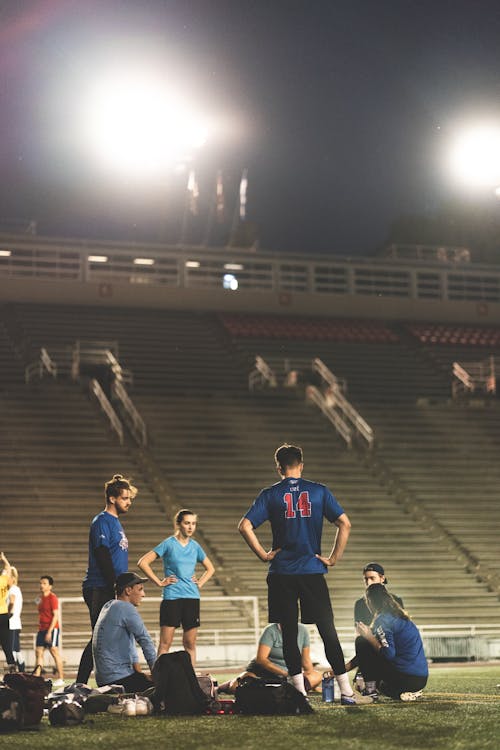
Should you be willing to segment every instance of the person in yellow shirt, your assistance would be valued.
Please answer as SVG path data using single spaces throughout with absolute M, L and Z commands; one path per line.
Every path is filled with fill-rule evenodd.
M 15 671 L 16 669 L 11 646 L 12 645 L 9 624 L 10 615 L 8 609 L 7 597 L 10 584 L 11 566 L 9 562 L 2 551 L 0 554 L 0 561 L 2 565 L 2 571 L 0 575 L 0 643 L 4 652 L 7 665 L 7 671 Z

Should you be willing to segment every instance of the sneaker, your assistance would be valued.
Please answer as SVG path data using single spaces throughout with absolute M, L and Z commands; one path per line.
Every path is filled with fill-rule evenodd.
M 356 691 L 350 696 L 342 694 L 341 697 L 341 705 L 349 706 L 362 705 L 370 704 L 374 702 L 374 698 L 368 695 L 363 695 Z
M 367 696 L 372 698 L 374 702 L 378 700 L 379 696 L 378 692 L 375 690 L 370 691 L 368 688 L 366 688 L 361 691 L 360 691 L 362 696 Z
M 107 710 L 108 713 L 118 715 L 122 715 L 123 713 L 124 705 L 123 707 L 123 702 L 119 702 L 117 703 L 108 705 Z
M 52 682 L 52 688 L 60 688 L 65 686 L 65 683 L 63 679 L 58 679 Z
M 404 702 L 410 702 L 415 701 L 421 697 L 422 697 L 422 690 L 418 690 L 420 691 L 413 692 L 407 691 L 409 692 L 404 692 L 400 694 L 400 700 Z
M 139 696 L 135 699 L 136 707 L 136 715 L 149 715 L 153 713 L 153 705 L 149 698 L 143 696 Z
M 123 700 L 123 710 L 122 712 L 124 716 L 136 716 L 137 713 L 136 708 L 136 700 L 137 699 L 133 698 Z

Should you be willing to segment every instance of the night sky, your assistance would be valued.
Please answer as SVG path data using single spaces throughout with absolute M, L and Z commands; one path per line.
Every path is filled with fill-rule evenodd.
M 500 5 L 497 0 L 181 0 L 106 0 L 79 2 L 66 0 L 0 1 L 0 163 L 1 167 L 0 220 L 37 219 L 40 233 L 132 240 L 178 240 L 184 203 L 186 176 L 172 172 L 147 180 L 104 172 L 90 157 L 75 126 L 86 80 L 120 61 L 148 63 L 189 94 L 201 108 L 216 114 L 223 125 L 199 152 L 195 164 L 200 185 L 200 208 L 188 235 L 194 243 L 206 235 L 208 209 L 218 168 L 224 173 L 227 224 L 231 224 L 232 206 L 243 167 L 248 169 L 248 219 L 257 225 L 261 246 L 268 250 L 369 256 L 385 242 L 391 222 L 405 212 L 430 213 L 459 190 L 444 167 L 448 139 L 461 124 L 483 117 L 500 122 Z

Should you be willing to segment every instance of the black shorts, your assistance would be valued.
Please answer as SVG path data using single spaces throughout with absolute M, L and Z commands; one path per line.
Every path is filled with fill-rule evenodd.
M 296 575 L 268 574 L 267 578 L 268 590 L 268 602 L 269 622 L 286 622 L 292 620 L 298 620 L 298 603 L 300 603 L 301 622 L 306 624 L 315 623 L 328 618 L 334 618 L 328 588 L 323 574 Z
M 160 608 L 160 626 L 164 626 L 177 628 L 182 624 L 183 630 L 189 630 L 200 626 L 200 598 L 189 599 L 162 600 Z
M 269 681 L 273 682 L 274 681 L 278 682 L 282 680 L 283 676 L 272 672 L 268 670 L 261 665 L 254 659 L 246 666 L 246 671 L 255 674 L 259 678 Z

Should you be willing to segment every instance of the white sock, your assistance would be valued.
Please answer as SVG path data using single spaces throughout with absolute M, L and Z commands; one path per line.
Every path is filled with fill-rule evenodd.
M 291 680 L 293 685 L 298 691 L 304 695 L 306 695 L 307 694 L 305 689 L 304 682 L 304 678 L 303 673 L 299 673 L 299 674 L 291 676 Z
M 353 695 L 353 691 L 349 681 L 349 677 L 347 672 L 340 675 L 336 675 L 336 679 L 340 689 L 341 695 L 349 696 Z

